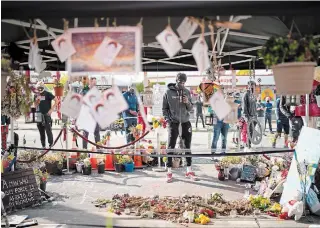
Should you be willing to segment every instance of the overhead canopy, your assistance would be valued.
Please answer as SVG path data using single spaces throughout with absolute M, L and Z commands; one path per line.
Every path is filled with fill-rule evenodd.
M 1 39 L 3 48 L 13 42 L 20 47 L 14 53 L 21 51 L 23 55 L 17 55 L 18 60 L 26 67 L 29 40 L 28 36 L 33 36 L 32 22 L 36 22 L 39 45 L 42 50 L 43 59 L 47 62 L 48 70 L 65 70 L 65 64 L 58 61 L 57 57 L 50 44 L 53 39 L 63 33 L 63 25 L 62 18 L 69 18 L 71 28 L 73 25 L 74 18 L 78 17 L 78 27 L 94 27 L 94 19 L 98 18 L 100 26 L 106 26 L 106 17 L 110 17 L 110 22 L 113 22 L 115 17 L 117 26 L 126 25 L 136 25 L 143 17 L 143 48 L 142 52 L 143 62 L 143 71 L 193 71 L 197 70 L 195 62 L 191 52 L 192 45 L 200 33 L 200 28 L 195 32 L 193 38 L 183 45 L 183 49 L 173 59 L 168 57 L 154 38 L 168 25 L 168 13 L 170 17 L 171 28 L 176 29 L 186 15 L 197 16 L 231 14 L 236 16 L 219 16 L 219 20 L 226 21 L 242 22 L 243 26 L 241 30 L 231 30 L 220 28 L 215 29 L 216 49 L 217 55 L 221 62 L 222 66 L 228 69 L 230 64 L 236 69 L 248 69 L 252 57 L 257 57 L 257 52 L 270 36 L 287 36 L 293 20 L 297 26 L 293 32 L 299 32 L 303 35 L 309 34 L 314 35 L 320 34 L 320 16 L 301 16 L 302 15 L 319 15 L 320 9 L 320 2 L 228 2 L 190 2 L 186 1 L 172 2 L 62 2 L 4 2 L 2 4 L 2 32 Z M 209 29 L 205 30 L 206 39 L 210 50 L 208 54 L 211 56 L 212 48 Z M 261 60 L 256 60 L 256 69 L 265 68 Z M 237 16 L 236 15 L 285 15 L 287 16 Z M 211 16 L 211 20 L 217 18 L 215 16 Z M 295 14 L 300 16 L 291 16 Z

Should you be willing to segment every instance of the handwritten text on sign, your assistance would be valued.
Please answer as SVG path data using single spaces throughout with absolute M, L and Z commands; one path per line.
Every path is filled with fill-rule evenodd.
M 1 191 L 5 192 L 5 197 L 3 200 L 4 206 L 6 209 L 11 208 L 17 208 L 17 209 L 25 207 L 30 206 L 36 203 L 40 200 L 40 195 L 34 174 L 32 169 L 26 169 L 28 170 L 23 170 L 10 173 L 6 173 L 2 175 L 1 184 Z
M 255 166 L 247 165 L 243 165 L 243 167 L 241 175 L 241 180 L 252 182 L 254 182 L 257 174 L 256 168 Z

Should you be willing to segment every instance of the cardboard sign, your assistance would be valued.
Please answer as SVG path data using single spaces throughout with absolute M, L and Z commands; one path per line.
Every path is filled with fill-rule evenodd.
M 240 179 L 244 181 L 253 182 L 254 182 L 257 175 L 257 171 L 255 166 L 249 165 L 243 165 L 242 171 L 241 173 L 241 177 Z
M 307 127 L 303 127 L 301 131 L 297 145 L 295 149 L 296 159 L 293 157 L 291 164 L 286 181 L 284 184 L 284 188 L 282 196 L 280 202 L 282 205 L 293 199 L 297 191 L 303 192 L 302 184 L 301 183 L 304 179 L 302 181 L 297 168 L 298 163 L 301 168 L 304 162 L 311 167 L 314 165 L 316 167 L 319 161 L 320 155 L 319 150 L 320 152 L 320 131 L 316 129 Z M 305 190 L 307 194 L 314 178 L 315 168 L 311 168 L 307 173 L 306 178 Z
M 156 36 L 157 41 L 160 43 L 166 53 L 170 58 L 176 55 L 182 48 L 182 46 L 180 42 L 178 37 L 171 28 L 172 27 L 167 27 L 167 28 L 160 33 L 160 34 Z
M 301 162 L 304 160 L 308 163 L 318 163 L 320 156 L 320 131 L 316 129 L 307 127 L 303 127 L 300 134 L 298 142 L 295 149 L 297 153 L 297 157 L 299 162 Z
M 92 109 L 93 109 L 95 105 L 96 105 L 100 102 L 101 98 L 101 92 L 95 87 L 94 87 L 90 89 L 83 98 L 83 102 L 89 107 Z
M 212 109 L 220 120 L 222 120 L 230 113 L 231 109 L 230 105 L 225 101 L 223 94 L 219 91 L 218 91 L 210 98 L 210 102 Z
M 102 63 L 106 66 L 111 66 L 114 60 L 119 53 L 123 46 L 121 44 L 114 40 L 106 36 L 100 45 L 97 49 L 93 57 Z
M 90 107 L 84 104 L 81 107 L 79 115 L 76 121 L 76 125 L 77 125 L 79 129 L 84 130 L 90 133 L 93 133 L 96 127 L 97 122 L 96 121 L 93 117 L 90 110 Z
M 72 118 L 77 118 L 79 115 L 81 109 L 82 103 L 82 96 L 74 92 L 69 92 L 67 96 L 65 98 L 61 105 L 61 113 Z
M 71 38 L 71 33 L 70 33 L 67 31 L 56 39 L 51 43 L 53 48 L 57 54 L 61 62 L 65 62 L 66 59 L 73 55 L 76 51 L 72 43 Z
M 208 54 L 208 47 L 206 42 L 204 38 L 203 37 L 199 37 L 193 45 L 192 49 L 192 53 L 196 62 L 198 69 L 200 72 L 204 72 L 210 66 L 210 62 Z
M 31 206 L 40 204 L 41 197 L 33 170 L 34 169 L 25 169 L 21 170 L 2 174 L 1 177 L 1 191 L 5 193 L 5 196 L 2 201 L 6 211 L 13 209 L 20 209 Z
M 198 26 L 198 24 L 192 21 L 189 17 L 185 17 L 184 19 L 177 29 L 177 31 L 179 35 L 182 40 L 183 43 L 185 43 L 189 40 L 192 35 L 196 30 Z

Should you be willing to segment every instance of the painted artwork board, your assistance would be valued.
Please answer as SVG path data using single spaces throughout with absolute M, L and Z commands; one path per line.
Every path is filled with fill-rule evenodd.
M 71 41 L 76 51 L 77 52 L 68 58 L 67 65 L 68 71 L 71 76 L 82 76 L 88 74 L 110 73 L 114 74 L 129 73 L 137 73 L 141 71 L 141 60 L 142 38 L 142 26 L 120 26 L 118 27 L 107 27 L 90 28 L 92 27 L 84 28 L 73 28 L 68 30 L 71 34 Z M 95 55 L 97 50 L 105 39 L 107 37 L 122 45 L 122 48 L 113 60 L 111 66 L 110 63 L 106 64 L 102 61 L 97 61 L 96 57 L 100 57 L 102 54 Z

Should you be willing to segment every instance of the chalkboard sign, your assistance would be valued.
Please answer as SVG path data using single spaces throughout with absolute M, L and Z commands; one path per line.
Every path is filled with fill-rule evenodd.
M 25 169 L 17 171 L 5 173 L 1 175 L 1 189 L 5 194 L 3 201 L 4 206 L 6 211 L 14 209 L 21 209 L 30 206 L 35 205 L 39 203 L 41 199 L 41 197 L 33 170 L 34 169 Z
M 257 171 L 255 166 L 247 165 L 243 165 L 241 176 L 241 180 L 250 182 L 254 182 L 257 174 Z

